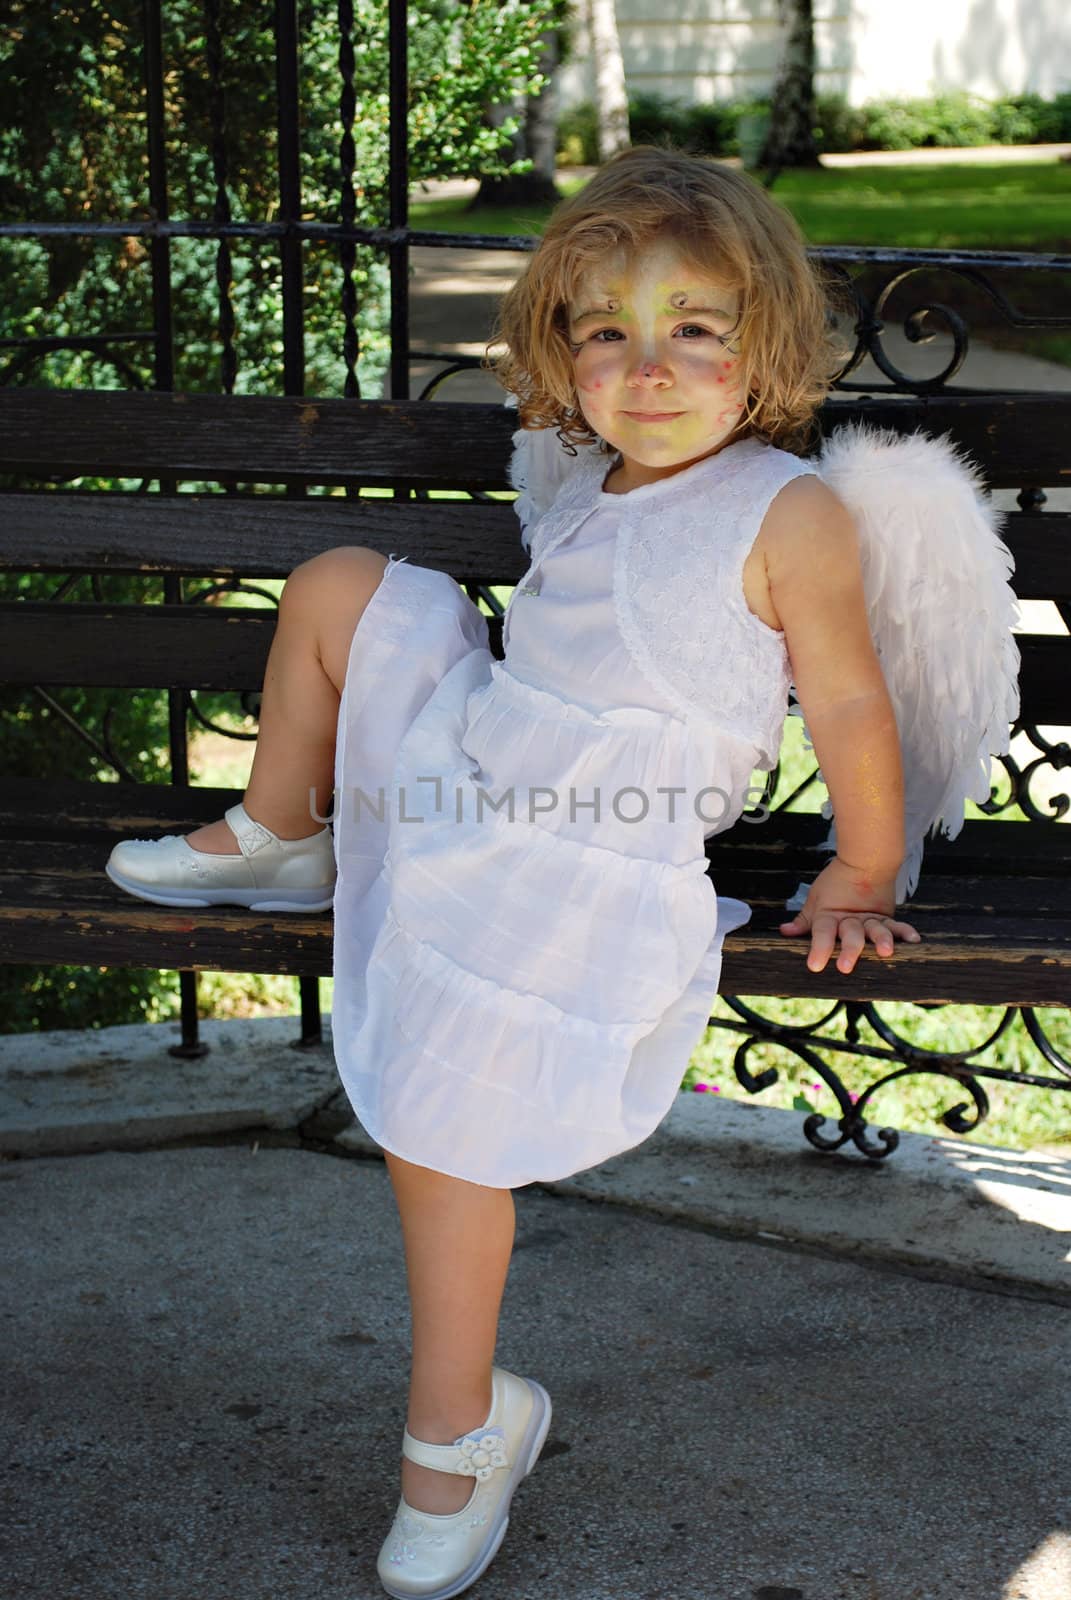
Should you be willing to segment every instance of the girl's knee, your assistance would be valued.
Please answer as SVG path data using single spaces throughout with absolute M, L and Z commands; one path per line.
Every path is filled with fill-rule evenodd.
M 330 549 L 298 565 L 286 580 L 280 600 L 280 608 L 313 607 L 320 616 L 356 607 L 358 616 L 381 580 L 389 559 L 366 546 L 350 545 Z

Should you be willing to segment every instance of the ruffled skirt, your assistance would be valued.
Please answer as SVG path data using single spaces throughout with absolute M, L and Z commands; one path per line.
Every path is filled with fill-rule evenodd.
M 751 916 L 745 903 L 716 896 L 692 830 L 654 816 L 639 827 L 611 799 L 619 790 L 652 788 L 689 761 L 686 726 L 635 706 L 598 715 L 518 680 L 490 654 L 484 617 L 449 575 L 392 559 L 354 634 L 340 709 L 335 773 L 334 1046 L 340 1077 L 361 1124 L 380 1145 L 404 1159 L 475 1183 L 511 1188 L 572 1175 L 643 1141 L 667 1115 L 694 1047 L 703 1036 L 720 978 L 722 939 Z

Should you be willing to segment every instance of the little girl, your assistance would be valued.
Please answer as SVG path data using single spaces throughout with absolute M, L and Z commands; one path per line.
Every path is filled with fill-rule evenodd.
M 883 958 L 918 932 L 896 917 L 896 878 L 905 853 L 903 783 L 896 720 L 868 626 L 856 531 L 846 507 L 799 455 L 836 367 L 823 297 L 795 223 L 755 182 L 723 165 L 663 150 L 633 149 L 611 162 L 557 212 L 502 309 L 500 377 L 520 410 L 514 476 L 529 568 L 505 612 L 503 661 L 491 656 L 485 618 L 448 574 L 349 546 L 304 562 L 286 582 L 266 674 L 256 757 L 243 804 L 185 838 L 119 843 L 107 871 L 127 891 L 162 904 L 335 909 L 334 1046 L 341 1078 L 363 1126 L 384 1148 L 403 1228 L 412 1311 L 412 1368 L 398 1510 L 377 1565 L 388 1594 L 446 1599 L 472 1584 L 500 1547 L 514 1489 L 535 1464 L 550 1425 L 550 1400 L 542 1385 L 493 1365 L 499 1310 L 514 1238 L 514 1188 L 586 1169 L 644 1141 L 669 1111 L 718 989 L 723 939 L 751 910 L 714 892 L 703 844 L 742 815 L 752 774 L 775 766 L 791 680 L 837 813 L 838 847 L 783 934 L 810 937 L 808 967 L 850 973 L 867 942 Z M 310 829 L 334 789 L 334 829 Z

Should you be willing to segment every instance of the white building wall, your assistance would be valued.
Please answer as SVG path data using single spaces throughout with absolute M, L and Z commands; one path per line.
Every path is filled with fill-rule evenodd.
M 815 0 L 815 24 L 818 90 L 843 93 L 853 105 L 889 97 L 924 97 L 940 90 L 963 90 L 990 98 L 1029 91 L 1048 97 L 1071 88 L 1071 0 Z M 776 0 L 660 0 L 617 0 L 618 23 L 629 91 L 654 91 L 686 102 L 743 99 L 768 93 L 776 74 L 785 32 Z M 561 102 L 564 107 L 592 98 L 593 86 L 583 0 L 575 0 L 573 57 L 560 73 Z

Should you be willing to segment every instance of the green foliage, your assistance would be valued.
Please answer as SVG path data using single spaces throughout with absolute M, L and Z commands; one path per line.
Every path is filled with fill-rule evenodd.
M 14 0 L 0 49 L 0 213 L 15 220 L 149 217 L 140 17 L 86 3 L 47 7 Z M 206 36 L 203 9 L 195 0 L 169 0 L 163 15 L 164 98 L 170 212 L 174 217 L 270 220 L 278 210 L 274 45 L 270 9 L 253 0 L 233 0 L 224 14 L 226 33 L 216 42 Z M 505 0 L 495 5 L 456 6 L 449 0 L 425 0 L 411 9 L 409 141 L 412 179 L 523 170 L 506 155 L 516 120 L 491 128 L 486 109 L 543 87 L 533 65 L 558 0 Z M 355 0 L 352 42 L 353 114 L 344 116 L 337 15 L 332 8 L 301 7 L 300 74 L 302 215 L 307 219 L 380 226 L 388 221 L 388 57 L 386 0 Z M 236 392 L 276 392 L 281 388 L 282 302 L 278 245 L 233 239 L 224 250 L 211 240 L 179 239 L 171 245 L 176 388 L 197 393 L 225 387 L 219 361 L 220 273 L 235 312 Z M 140 239 L 65 239 L 3 241 L 0 257 L 4 336 L 63 336 L 152 327 L 149 245 Z M 306 389 L 317 394 L 342 393 L 345 385 L 340 246 L 320 245 L 305 250 Z M 44 382 L 54 386 L 150 387 L 152 344 L 142 339 L 103 357 L 84 352 L 52 352 L 32 368 L 17 356 L 0 380 Z M 376 392 L 386 365 L 389 291 L 382 253 L 361 245 L 352 254 L 360 354 L 358 373 L 364 392 Z M 224 139 L 214 148 L 211 56 L 220 53 Z
M 852 107 L 841 94 L 816 95 L 816 134 L 819 150 L 828 153 L 862 150 L 904 150 L 927 147 L 966 147 L 996 144 L 1071 142 L 1071 93 L 1064 93 L 1047 102 L 1035 93 L 989 101 L 966 93 L 945 93 L 930 98 L 882 100 Z M 704 154 L 725 157 L 739 155 L 738 128 L 741 118 L 765 108 L 763 102 L 737 101 L 691 104 L 653 92 L 641 92 L 629 98 L 630 135 L 633 143 L 670 144 Z M 558 139 L 562 164 L 591 165 L 597 161 L 596 109 L 587 101 L 566 111 L 559 122 Z
M 596 165 L 598 157 L 598 127 L 596 110 L 592 102 L 585 101 L 562 111 L 557 124 L 557 155 L 559 164 L 566 167 Z
M 633 144 L 670 144 L 676 147 L 714 155 L 732 155 L 737 153 L 737 124 L 741 115 L 754 109 L 752 103 L 719 102 L 707 104 L 691 104 L 653 92 L 641 91 L 631 96 L 629 102 L 630 139 Z M 597 163 L 597 119 L 594 106 L 588 101 L 564 111 L 558 122 L 558 146 L 562 165 L 593 165 Z
M 121 1024 L 167 1020 L 178 1016 L 178 975 L 152 969 L 0 966 L 0 1035 L 60 1029 L 94 1029 Z

